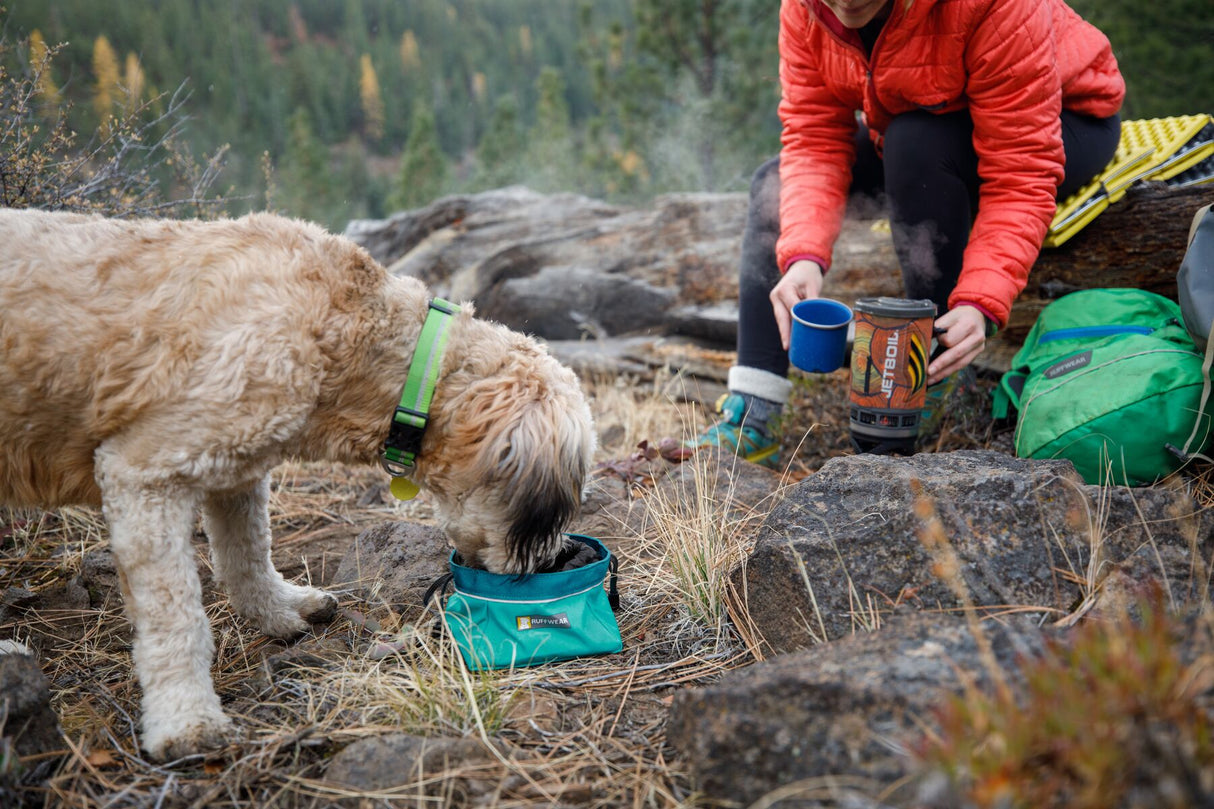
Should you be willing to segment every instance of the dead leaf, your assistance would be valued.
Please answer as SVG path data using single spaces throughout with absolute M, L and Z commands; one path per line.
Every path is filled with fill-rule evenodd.
M 92 768 L 103 769 L 117 766 L 119 762 L 112 750 L 106 749 L 93 751 L 86 756 L 86 761 Z

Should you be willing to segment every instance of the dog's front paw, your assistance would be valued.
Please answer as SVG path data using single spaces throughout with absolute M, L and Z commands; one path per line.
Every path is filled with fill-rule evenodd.
M 334 596 L 322 590 L 311 588 L 307 588 L 310 592 L 310 599 L 301 609 L 300 616 L 310 624 L 331 622 L 337 614 L 338 601 Z
M 271 599 L 248 611 L 248 616 L 266 636 L 283 639 L 292 639 L 308 631 L 311 624 L 331 621 L 337 613 L 337 599 L 325 591 L 315 588 L 284 583 Z
M 160 718 L 145 718 L 142 745 L 150 758 L 162 762 L 169 761 L 222 748 L 241 739 L 242 735 L 230 718 L 221 712 L 214 714 L 177 716 Z

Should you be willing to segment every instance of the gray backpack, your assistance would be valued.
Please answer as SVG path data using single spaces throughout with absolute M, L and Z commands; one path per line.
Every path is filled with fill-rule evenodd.
M 1205 354 L 1203 369 L 1204 383 L 1199 412 L 1204 411 L 1211 392 L 1210 372 L 1214 356 L 1214 211 L 1210 204 L 1196 211 L 1190 231 L 1188 247 L 1178 272 L 1178 298 L 1185 326 L 1197 345 Z M 1183 457 L 1199 457 L 1210 460 L 1200 454 L 1200 447 L 1196 445 L 1198 429 L 1196 424 L 1191 436 L 1179 453 Z
M 1214 213 L 1211 205 L 1207 205 L 1197 211 L 1190 230 L 1188 247 L 1177 276 L 1179 299 L 1185 324 L 1198 346 L 1205 350 L 1214 320 Z

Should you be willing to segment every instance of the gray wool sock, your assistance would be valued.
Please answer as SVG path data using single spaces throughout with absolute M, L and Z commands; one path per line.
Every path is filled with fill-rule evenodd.
M 730 392 L 741 397 L 745 404 L 744 423 L 768 438 L 772 437 L 774 420 L 781 415 L 791 393 L 792 383 L 786 377 L 767 371 L 747 366 L 732 366 L 729 372 L 727 384 Z
M 766 399 L 746 393 L 738 392 L 746 404 L 746 408 L 743 423 L 767 437 L 772 437 L 772 422 L 783 412 L 784 404 Z

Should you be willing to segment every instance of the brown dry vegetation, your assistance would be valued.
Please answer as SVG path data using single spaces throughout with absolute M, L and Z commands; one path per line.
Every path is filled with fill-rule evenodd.
M 693 789 L 663 742 L 663 724 L 672 689 L 709 681 L 727 669 L 754 662 L 728 618 L 723 596 L 724 573 L 745 551 L 745 538 L 757 515 L 729 515 L 709 507 L 689 517 L 684 503 L 654 502 L 647 534 L 604 537 L 621 558 L 623 653 L 510 672 L 468 675 L 446 642 L 430 638 L 420 606 L 376 604 L 345 596 L 339 618 L 293 646 L 264 638 L 231 613 L 223 592 L 211 585 L 204 536 L 196 538 L 207 606 L 216 639 L 215 682 L 225 706 L 247 729 L 247 740 L 217 755 L 162 767 L 144 760 L 137 746 L 138 692 L 131 669 L 129 632 L 114 579 L 95 569 L 107 542 L 104 524 L 93 511 L 0 512 L 0 592 L 27 590 L 26 607 L 0 626 L 0 637 L 21 640 L 37 651 L 41 667 L 52 682 L 54 708 L 62 726 L 62 748 L 55 755 L 22 764 L 44 778 L 12 793 L 26 806 L 327 806 L 343 796 L 341 789 L 323 780 L 327 762 L 336 751 L 362 737 L 402 731 L 429 736 L 481 737 L 498 753 L 469 772 L 457 762 L 393 797 L 393 805 L 424 805 L 464 796 L 472 789 L 480 806 L 695 806 Z M 272 505 L 276 563 L 288 578 L 326 584 L 357 533 L 372 525 L 396 519 L 428 520 L 425 501 L 399 505 L 386 496 L 386 477 L 377 469 L 288 465 L 277 470 Z M 689 435 L 705 424 L 703 411 L 662 393 L 671 386 L 634 380 L 601 380 L 593 386 L 596 417 L 608 440 L 599 452 L 603 460 L 625 458 L 640 441 Z M 789 480 L 803 477 L 831 456 L 847 452 L 844 375 L 816 381 L 800 379 L 785 433 Z M 947 423 L 942 445 L 979 446 L 990 440 L 989 426 L 976 417 Z M 704 582 L 672 562 L 704 553 Z M 400 651 L 377 660 L 367 650 L 384 640 Z M 709 534 L 728 539 L 702 549 L 688 545 Z M 690 493 L 689 501 L 715 502 L 709 493 Z M 92 591 L 78 592 L 83 568 Z M 974 390 L 975 415 L 984 394 Z

